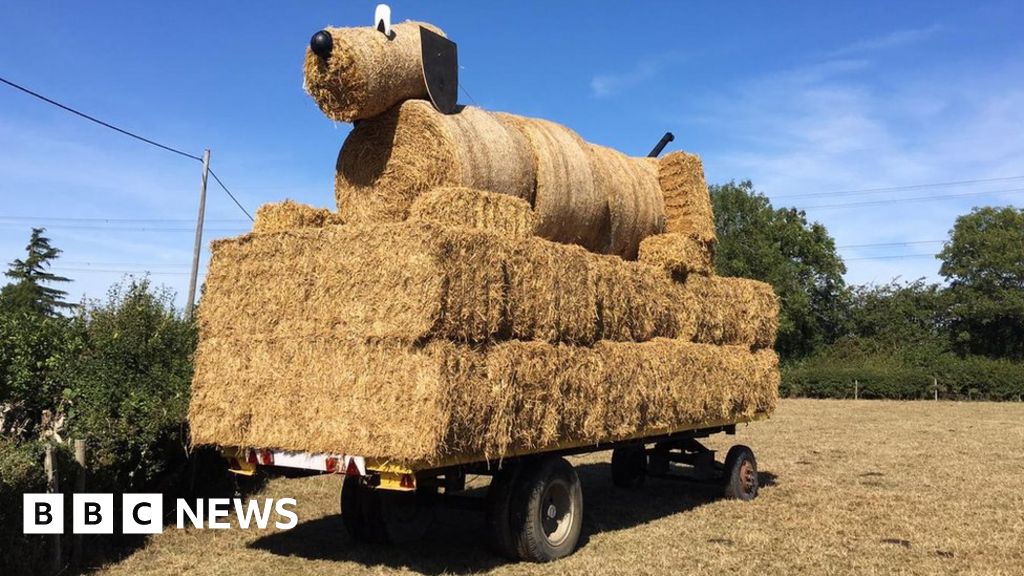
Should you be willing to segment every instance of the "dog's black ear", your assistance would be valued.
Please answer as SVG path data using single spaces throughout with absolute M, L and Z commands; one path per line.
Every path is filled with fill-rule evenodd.
M 458 85 L 458 64 L 457 45 L 449 39 L 420 26 L 421 51 L 421 57 L 424 79 L 428 94 L 435 108 L 446 115 L 457 111 Z

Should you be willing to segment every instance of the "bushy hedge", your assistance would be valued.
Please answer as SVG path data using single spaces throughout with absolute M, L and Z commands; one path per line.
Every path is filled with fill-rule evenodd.
M 73 361 L 73 378 L 65 392 L 69 436 L 88 440 L 94 487 L 115 490 L 160 489 L 180 471 L 185 459 L 185 421 L 192 370 L 191 357 L 195 344 L 195 330 L 173 309 L 173 294 L 151 287 L 146 279 L 129 281 L 111 289 L 105 302 L 90 304 L 72 325 L 80 347 Z
M 86 439 L 89 453 L 88 490 L 96 492 L 161 492 L 167 495 L 183 495 L 194 459 L 187 459 L 185 421 L 195 337 L 194 326 L 174 310 L 172 293 L 152 287 L 147 279 L 129 279 L 111 289 L 106 300 L 86 303 L 73 317 L 52 317 L 21 310 L 0 310 L 0 422 L 5 430 L 0 430 L 0 550 L 18 550 L 19 554 L 0 554 L 0 574 L 37 574 L 45 565 L 46 538 L 21 534 L 22 493 L 46 491 L 43 475 L 43 410 L 55 414 L 64 443 L 56 442 L 61 490 L 69 493 L 78 470 L 70 455 L 70 439 Z M 101 548 L 117 538 L 93 539 L 87 555 L 102 555 Z M 209 456 L 202 465 L 226 475 Z
M 925 358 L 912 358 L 894 354 L 886 355 L 880 354 L 855 357 L 816 356 L 783 366 L 782 395 L 790 397 L 836 398 L 853 398 L 856 381 L 859 398 L 910 399 L 933 398 L 936 390 L 940 398 L 955 399 L 1015 400 L 1024 397 L 1024 363 L 973 356 L 960 357 L 950 352 Z
M 9 436 L 22 437 L 29 435 L 39 423 L 44 409 L 56 413 L 67 384 L 68 365 L 75 352 L 76 347 L 75 336 L 70 328 L 71 320 L 63 317 L 49 317 L 26 311 L 0 311 L 0 406 L 4 411 L 0 420 L 4 424 L 1 432 Z
M 0 551 L 0 574 L 34 574 L 40 566 L 45 565 L 46 537 L 39 535 L 25 535 L 22 531 L 22 494 L 44 492 L 46 488 L 44 472 L 42 467 L 43 447 L 40 442 L 14 442 L 0 437 Z

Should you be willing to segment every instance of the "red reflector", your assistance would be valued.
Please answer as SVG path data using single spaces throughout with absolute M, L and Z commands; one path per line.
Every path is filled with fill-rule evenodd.
M 255 450 L 248 450 L 246 454 L 246 461 L 251 464 L 258 464 L 257 455 Z
M 410 489 L 415 488 L 415 477 L 411 474 L 402 474 L 400 481 L 400 486 L 403 488 L 408 488 Z
M 325 461 L 325 471 L 328 473 L 337 473 L 339 470 L 339 462 L 337 458 L 331 457 L 327 457 Z
M 269 465 L 273 465 L 273 454 L 270 450 L 266 449 L 261 449 L 258 456 L 261 464 L 269 466 Z
M 356 463 L 355 458 L 350 458 L 345 472 L 347 476 L 360 476 L 361 474 Z

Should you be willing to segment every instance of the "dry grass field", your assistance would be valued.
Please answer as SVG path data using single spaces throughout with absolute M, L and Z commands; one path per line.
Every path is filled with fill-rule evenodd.
M 752 503 L 716 500 L 714 492 L 654 478 L 636 492 L 611 487 L 608 452 L 574 459 L 583 482 L 585 507 L 584 534 L 580 549 L 571 557 L 550 565 L 506 563 L 484 550 L 482 513 L 441 510 L 434 528 L 422 542 L 401 548 L 357 546 L 347 538 L 338 515 L 339 477 L 273 479 L 257 497 L 297 497 L 300 525 L 289 531 L 167 530 L 122 562 L 99 569 L 103 575 L 188 574 L 378 574 L 382 573 L 525 574 L 1024 574 L 1024 404 L 785 400 L 772 420 L 742 428 L 735 437 L 719 436 L 709 443 L 723 451 L 734 442 L 754 447 L 762 474 L 761 496 Z

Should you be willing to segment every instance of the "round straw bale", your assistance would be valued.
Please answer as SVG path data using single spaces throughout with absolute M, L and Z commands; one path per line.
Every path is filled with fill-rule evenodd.
M 677 151 L 661 157 L 658 162 L 658 178 L 664 197 L 665 210 L 667 218 L 665 232 L 685 234 L 703 243 L 712 243 L 716 241 L 714 219 L 711 201 L 705 181 L 702 163 L 698 155 Z
M 351 121 L 375 116 L 404 100 L 427 97 L 426 85 L 423 79 L 420 34 L 421 26 L 443 35 L 441 30 L 428 24 L 409 21 L 392 26 L 393 37 L 389 37 L 372 27 L 338 28 L 326 28 L 334 45 L 329 58 L 322 59 L 307 48 L 304 65 L 305 87 L 326 116 L 338 121 Z
M 609 228 L 607 201 L 602 193 L 596 189 L 588 153 L 588 145 L 575 132 L 564 126 L 543 120 L 500 113 L 496 117 L 505 125 L 519 130 L 529 142 L 536 165 L 536 190 L 533 205 L 537 220 L 536 235 L 558 242 L 578 244 L 594 252 L 600 252 L 605 246 Z
M 437 112 L 430 103 L 422 100 L 409 100 L 375 117 L 360 121 L 347 138 L 338 156 L 335 189 L 339 212 L 347 220 L 400 221 L 406 218 L 413 200 L 423 192 L 441 186 L 462 186 L 504 194 L 531 200 L 534 174 L 532 157 L 526 139 L 516 131 L 503 126 L 493 115 L 473 107 L 464 107 L 457 114 L 445 115 Z
M 271 232 L 297 228 L 319 228 L 329 225 L 343 224 L 341 217 L 327 209 L 317 208 L 289 200 L 281 202 L 264 204 L 257 210 L 253 227 L 253 232 Z
M 656 168 L 647 158 L 631 158 L 613 149 L 591 144 L 589 150 L 594 177 L 595 189 L 605 197 L 609 210 L 610 224 L 607 244 L 601 252 L 616 255 L 628 260 L 636 260 L 641 241 L 646 237 L 664 232 L 665 222 L 664 205 Z
M 532 237 L 535 222 L 532 210 L 527 201 L 507 195 L 461 187 L 441 187 L 432 190 L 420 196 L 413 202 L 410 212 L 410 220 L 432 222 L 445 226 L 458 226 L 488 230 L 518 238 Z

